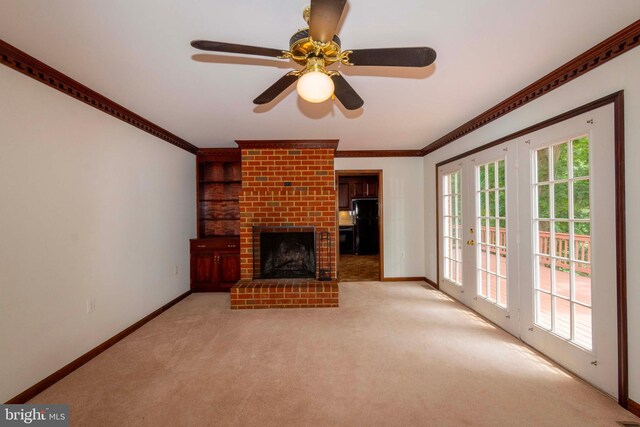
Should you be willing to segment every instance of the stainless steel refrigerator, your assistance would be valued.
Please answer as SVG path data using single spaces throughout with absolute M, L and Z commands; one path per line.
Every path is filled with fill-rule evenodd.
M 379 210 L 378 199 L 353 199 L 352 204 L 355 220 L 355 225 L 354 229 L 355 233 L 355 253 L 358 255 L 373 255 L 379 253 Z

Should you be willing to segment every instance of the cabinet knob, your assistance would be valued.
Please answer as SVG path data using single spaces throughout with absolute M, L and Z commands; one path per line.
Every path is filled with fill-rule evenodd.
M 234 248 L 238 245 L 232 244 L 228 244 L 227 247 L 230 248 Z
M 198 248 L 206 248 L 206 245 L 197 245 Z

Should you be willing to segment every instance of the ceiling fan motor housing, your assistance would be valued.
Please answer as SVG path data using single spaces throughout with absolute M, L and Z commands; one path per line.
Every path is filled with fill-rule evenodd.
M 308 29 L 303 29 L 294 34 L 290 40 L 290 51 L 294 56 L 293 60 L 301 65 L 306 65 L 306 60 L 298 60 L 294 57 L 324 56 L 326 66 L 337 61 L 341 51 L 341 42 L 338 36 L 334 35 L 333 39 L 330 43 L 323 44 L 319 47 L 320 55 L 315 54 L 319 44 L 314 44 L 310 38 Z

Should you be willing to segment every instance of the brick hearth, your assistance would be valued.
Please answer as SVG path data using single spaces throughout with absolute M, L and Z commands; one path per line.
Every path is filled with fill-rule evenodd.
M 307 280 L 301 279 L 280 279 L 276 280 L 242 280 L 231 289 L 231 309 L 294 308 L 319 307 L 339 307 L 339 290 L 337 281 L 321 282 L 311 279 Z
M 338 287 L 336 275 L 337 243 L 337 213 L 334 162 L 334 155 L 338 141 L 237 141 L 242 153 L 242 190 L 240 196 L 240 231 L 241 281 L 231 289 L 231 308 L 273 308 L 338 307 Z M 329 282 L 310 279 L 293 279 L 253 280 L 253 226 L 316 227 L 316 241 L 320 239 L 320 233 L 329 232 L 333 244 L 330 262 L 333 280 Z M 326 265 L 328 260 L 316 260 L 316 279 L 321 262 Z

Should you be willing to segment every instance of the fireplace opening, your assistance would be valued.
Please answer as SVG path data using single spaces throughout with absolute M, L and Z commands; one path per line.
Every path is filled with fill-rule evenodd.
M 254 279 L 293 278 L 316 278 L 315 230 L 314 227 L 254 227 Z

